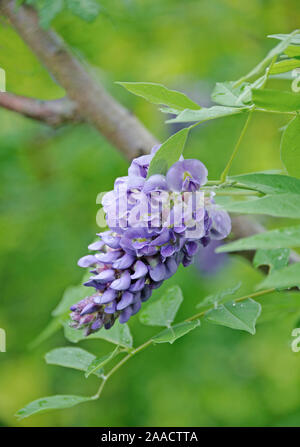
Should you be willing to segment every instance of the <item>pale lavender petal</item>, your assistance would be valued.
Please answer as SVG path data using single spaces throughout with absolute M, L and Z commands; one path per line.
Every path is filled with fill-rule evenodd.
M 132 292 L 137 292 L 142 290 L 144 286 L 145 282 L 145 278 L 143 277 L 132 283 L 129 289 Z
M 132 303 L 134 295 L 131 293 L 127 291 L 125 291 L 122 295 L 122 296 L 121 300 L 117 303 L 117 305 L 116 309 L 118 310 L 122 310 L 124 309 Z
M 176 250 L 176 247 L 173 245 L 168 244 L 161 247 L 161 255 L 166 258 L 173 255 Z
M 106 304 L 114 300 L 117 294 L 116 290 L 114 290 L 110 288 L 108 288 L 103 294 L 100 298 L 100 303 L 102 304 Z
M 188 160 L 180 161 L 176 162 L 168 171 L 166 177 L 168 186 L 171 190 L 176 191 L 196 191 L 202 185 L 206 183 L 207 179 L 207 170 L 203 163 L 198 160 L 194 159 L 186 159 Z
M 99 241 L 96 241 L 90 244 L 88 247 L 89 250 L 93 250 L 97 251 L 102 249 L 104 245 L 104 242 L 101 240 L 97 240 Z
M 126 252 L 123 256 L 113 263 L 113 267 L 116 269 L 126 269 L 130 267 L 132 267 L 131 266 L 136 258 L 134 256 L 127 253 Z
M 151 176 L 148 180 L 146 180 L 143 187 L 143 191 L 145 194 L 149 193 L 153 191 L 162 190 L 168 190 L 168 187 L 165 176 L 158 174 L 156 174 Z
M 98 260 L 94 255 L 87 255 L 79 259 L 78 263 L 78 267 L 79 266 L 84 268 L 89 267 L 95 264 L 97 264 Z
M 121 274 L 120 278 L 119 278 L 115 280 L 111 283 L 110 287 L 115 290 L 124 290 L 128 289 L 131 283 L 130 273 L 127 271 L 125 271 L 125 272 Z
M 94 277 L 94 280 L 96 280 L 103 284 L 109 282 L 113 281 L 115 278 L 115 270 L 113 269 L 106 269 L 99 273 L 98 275 Z
M 150 268 L 150 269 L 149 273 L 151 278 L 155 281 L 160 281 L 164 279 L 165 279 L 166 273 L 166 267 L 164 263 L 160 263 L 160 261 L 154 268 Z
M 138 260 L 134 265 L 133 270 L 134 268 L 135 273 L 131 275 L 131 279 L 138 279 L 144 276 L 148 273 L 148 269 L 147 267 L 142 261 Z
M 110 251 L 106 253 L 97 254 L 97 258 L 100 262 L 107 263 L 107 264 L 112 263 L 118 259 L 122 254 L 123 253 L 119 250 L 115 250 L 117 251 Z

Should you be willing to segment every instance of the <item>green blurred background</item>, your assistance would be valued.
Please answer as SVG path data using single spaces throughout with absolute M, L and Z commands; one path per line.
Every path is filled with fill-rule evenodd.
M 60 299 L 65 288 L 80 281 L 83 273 L 76 263 L 98 230 L 95 220 L 97 210 L 96 197 L 99 192 L 111 189 L 115 176 L 126 175 L 127 161 L 94 130 L 86 125 L 69 126 L 56 130 L 0 109 L 1 209 L 0 223 L 1 271 L 0 326 L 7 331 L 7 353 L 0 353 L 0 426 L 207 426 L 300 425 L 300 355 L 290 351 L 291 331 L 297 322 L 300 307 L 295 301 L 292 312 L 277 313 L 269 297 L 263 298 L 264 312 L 255 336 L 203 323 L 201 327 L 172 345 L 152 347 L 135 357 L 112 378 L 99 401 L 85 404 L 72 409 L 37 415 L 18 424 L 14 412 L 32 399 L 53 394 L 93 394 L 97 387 L 97 378 L 83 379 L 82 373 L 44 364 L 43 356 L 51 348 L 68 345 L 61 331 L 33 350 L 27 347 L 50 321 L 50 314 Z M 289 32 L 299 26 L 299 0 L 254 0 L 250 2 L 234 0 L 100 0 L 106 11 L 90 25 L 66 12 L 56 17 L 53 26 L 65 39 L 77 55 L 116 98 L 132 110 L 158 138 L 164 139 L 173 131 L 157 108 L 130 94 L 113 82 L 118 80 L 158 82 L 185 92 L 203 105 L 210 105 L 210 91 L 216 81 L 237 79 L 259 61 L 276 42 L 266 38 L 267 34 Z M 14 32 L 3 23 L 0 27 L 0 66 L 6 70 L 8 91 L 44 99 L 58 98 L 64 94 Z M 233 256 L 216 275 L 205 275 L 194 267 L 178 272 L 167 284 L 179 283 L 186 299 L 179 313 L 181 318 L 194 313 L 196 304 L 208 294 L 242 282 L 240 293 L 249 292 L 262 275 L 242 259 Z M 254 117 L 233 168 L 233 173 L 281 168 L 279 153 L 280 134 L 277 130 L 285 124 L 285 119 L 260 115 Z M 211 180 L 218 177 L 228 158 L 243 124 L 243 117 L 236 116 L 201 125 L 190 137 L 185 155 L 199 158 L 207 165 Z M 129 323 L 137 345 L 155 331 L 141 325 L 136 317 Z M 98 355 L 111 348 L 105 341 L 87 340 L 80 345 Z

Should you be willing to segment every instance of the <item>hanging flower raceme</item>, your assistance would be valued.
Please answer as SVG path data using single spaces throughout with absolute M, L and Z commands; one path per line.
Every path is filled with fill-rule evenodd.
M 174 275 L 181 263 L 186 267 L 191 263 L 199 247 L 207 245 L 211 239 L 223 239 L 228 235 L 231 229 L 230 219 L 227 213 L 214 204 L 212 197 L 205 197 L 201 187 L 207 182 L 207 169 L 198 159 L 180 160 L 170 167 L 166 175 L 157 174 L 147 178 L 149 165 L 158 147 L 154 147 L 150 155 L 141 156 L 133 160 L 128 171 L 128 176 L 119 178 L 115 182 L 113 190 L 105 194 L 102 200 L 107 225 L 109 230 L 98 234 L 99 239 L 88 247 L 95 254 L 90 254 L 80 259 L 78 265 L 85 268 L 89 267 L 92 275 L 84 285 L 94 288 L 95 292 L 71 307 L 72 326 L 76 328 L 85 328 L 87 335 L 102 328 L 110 329 L 118 318 L 121 324 L 126 322 L 140 310 L 142 303 L 149 299 L 154 289 L 158 288 L 164 281 Z

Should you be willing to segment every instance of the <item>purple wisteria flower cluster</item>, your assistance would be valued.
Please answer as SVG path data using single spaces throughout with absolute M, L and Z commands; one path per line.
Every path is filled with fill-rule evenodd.
M 140 310 L 142 303 L 149 299 L 154 289 L 158 288 L 167 279 L 174 275 L 181 263 L 185 267 L 190 264 L 199 247 L 207 245 L 212 239 L 221 240 L 229 234 L 231 227 L 229 215 L 215 204 L 211 195 L 207 198 L 201 188 L 207 181 L 207 169 L 199 160 L 182 158 L 170 167 L 165 175 L 156 174 L 147 178 L 149 165 L 159 146 L 155 146 L 150 155 L 144 155 L 133 160 L 128 170 L 128 176 L 116 179 L 113 190 L 103 196 L 102 202 L 108 230 L 97 235 L 99 239 L 87 247 L 95 253 L 80 258 L 78 265 L 85 268 L 89 267 L 92 275 L 84 285 L 95 288 L 94 293 L 71 307 L 72 328 L 85 328 L 86 335 L 97 331 L 101 328 L 110 329 L 118 318 L 121 324 L 126 322 Z

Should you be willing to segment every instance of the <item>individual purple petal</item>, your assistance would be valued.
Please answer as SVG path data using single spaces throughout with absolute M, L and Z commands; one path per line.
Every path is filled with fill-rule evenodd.
M 105 270 L 104 270 L 94 277 L 93 278 L 101 283 L 105 284 L 105 283 L 113 281 L 115 278 L 115 270 L 113 269 L 107 269 Z
M 190 265 L 193 261 L 193 258 L 187 255 L 185 255 L 182 261 L 183 266 L 186 267 Z
M 151 176 L 148 180 L 146 180 L 143 186 L 143 191 L 146 195 L 147 194 L 153 191 L 164 190 L 168 190 L 168 187 L 165 176 L 158 174 L 156 174 Z
M 142 289 L 141 294 L 141 299 L 144 303 L 146 301 L 151 297 L 152 293 L 152 289 L 147 285 L 144 285 L 146 286 Z
M 113 314 L 116 310 L 116 302 L 115 300 L 113 301 L 104 308 L 104 312 L 108 314 Z
M 168 244 L 161 247 L 161 255 L 165 258 L 166 258 L 173 255 L 176 250 L 176 249 L 175 245 Z
M 106 304 L 114 300 L 117 294 L 118 293 L 114 290 L 110 288 L 108 288 L 100 297 L 99 302 L 102 304 Z M 94 300 L 95 302 L 95 299 Z M 98 299 L 97 300 L 98 302 Z
M 176 272 L 178 268 L 178 265 L 175 258 L 174 257 L 170 257 L 166 260 L 165 265 L 166 263 L 166 278 L 164 279 L 167 279 L 174 275 Z
M 102 249 L 104 245 L 104 242 L 101 240 L 97 240 L 99 241 L 96 241 L 90 244 L 88 247 L 89 250 L 93 250 L 97 251 Z
M 136 258 L 134 256 L 127 253 L 126 252 L 123 256 L 113 263 L 113 267 L 116 269 L 126 269 L 130 267 L 132 267 L 131 266 Z
M 133 159 L 133 160 L 130 167 L 129 166 L 128 173 L 129 177 L 134 176 L 140 176 L 146 178 L 149 165 L 153 157 L 153 155 L 146 155 Z
M 93 265 L 98 263 L 98 259 L 93 255 L 87 255 L 79 259 L 78 263 L 78 267 L 79 266 L 84 268 L 89 267 Z
M 112 250 L 105 253 L 97 254 L 97 259 L 101 262 L 109 264 L 112 263 L 118 259 L 122 254 L 123 253 L 119 250 L 115 250 L 117 251 Z
M 212 226 L 210 230 L 210 235 L 212 239 L 220 240 L 223 239 L 228 236 L 231 230 L 231 220 L 227 212 L 224 210 L 220 208 L 216 207 L 213 207 L 208 210 L 210 217 L 212 220 Z
M 131 305 L 132 313 L 131 317 L 132 316 L 134 315 L 140 310 L 141 306 L 141 299 L 138 299 L 135 303 Z
M 131 279 L 138 279 L 144 276 L 148 273 L 148 268 L 145 263 L 140 260 L 138 260 L 134 265 L 134 267 L 133 268 L 135 273 L 131 275 Z
M 137 292 L 142 290 L 144 286 L 145 282 L 145 278 L 143 277 L 132 283 L 129 289 L 132 292 Z
M 121 300 L 117 303 L 117 305 L 116 309 L 118 310 L 122 310 L 131 304 L 133 300 L 134 296 L 133 294 L 127 291 L 126 291 L 124 292 L 123 292 Z
M 106 285 L 101 283 L 94 279 L 96 277 L 91 277 L 88 281 L 84 282 L 84 286 L 89 287 L 94 287 L 96 289 L 101 291 L 105 289 Z
M 113 236 L 111 231 L 105 231 L 107 232 L 99 233 L 99 235 L 105 244 L 111 248 L 115 249 L 120 248 L 120 244 L 119 246 L 120 241 L 120 237 L 118 236 Z
M 124 271 L 119 278 L 115 280 L 111 283 L 110 287 L 115 290 L 124 290 L 128 289 L 131 283 L 131 280 L 129 271 Z
M 128 189 L 139 189 L 143 188 L 143 186 L 145 182 L 145 178 L 144 177 L 133 175 L 135 176 L 130 176 L 128 182 Z
M 166 267 L 164 263 L 159 262 L 154 268 L 150 268 L 150 269 L 149 273 L 151 278 L 155 281 L 160 281 L 164 279 L 165 279 L 166 273 Z
M 83 309 L 80 314 L 82 316 L 89 314 L 91 314 L 95 312 L 99 309 L 99 306 L 97 304 L 91 303 L 89 304 L 87 304 Z
M 121 313 L 119 317 L 119 322 L 122 324 L 126 323 L 130 318 L 132 314 L 132 310 L 130 306 L 128 307 L 126 307 Z
M 185 248 L 188 255 L 188 256 L 192 256 L 195 255 L 198 249 L 198 243 L 195 241 L 190 241 L 185 244 Z
M 91 327 L 91 330 L 95 332 L 99 330 L 103 325 L 103 321 L 99 318 L 98 318 L 92 323 Z
M 171 233 L 169 229 L 165 228 L 164 228 L 159 236 L 152 240 L 150 244 L 152 246 L 160 246 L 170 241 L 171 237 Z
M 206 183 L 207 179 L 207 170 L 203 163 L 198 160 L 194 159 L 188 159 L 183 161 L 179 161 L 172 165 L 168 171 L 166 177 L 168 186 L 171 190 L 180 192 L 181 191 L 187 191 L 192 192 L 198 190 L 202 185 Z

